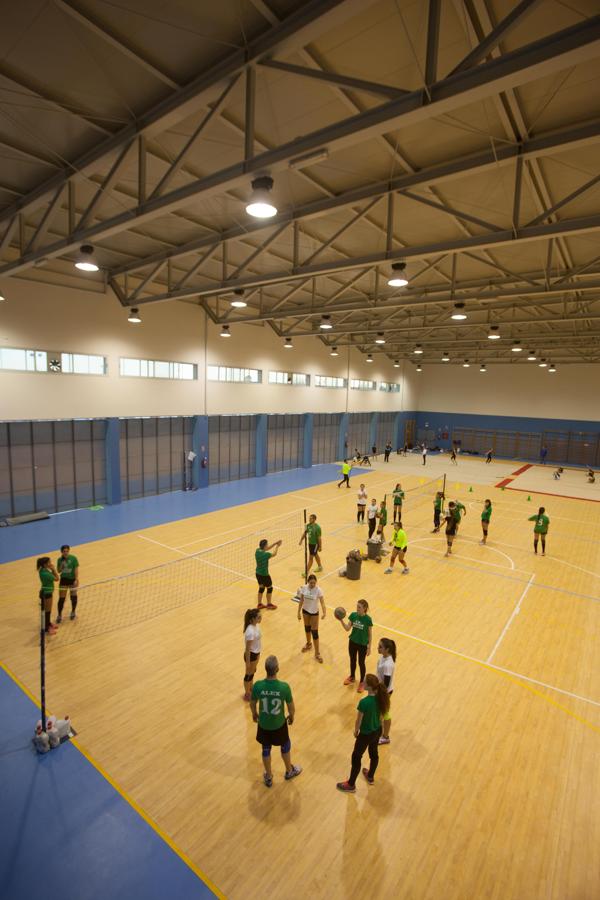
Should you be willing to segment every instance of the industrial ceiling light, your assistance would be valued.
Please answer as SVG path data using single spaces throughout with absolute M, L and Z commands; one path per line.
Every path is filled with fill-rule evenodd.
M 422 369 L 421 364 L 417 364 L 416 369 L 417 372 L 422 372 Z
M 141 317 L 140 317 L 138 308 L 132 308 L 129 313 L 127 321 L 133 324 L 140 324 L 142 321 Z
M 245 293 L 243 289 L 237 289 L 233 291 L 236 298 L 231 301 L 231 306 L 235 308 L 243 308 L 247 306 L 246 300 L 243 300 L 244 293 Z
M 321 321 L 318 328 L 325 330 L 329 330 L 333 327 L 330 321 L 330 315 L 324 315 L 321 317 Z
M 520 340 L 515 340 L 512 345 L 511 350 L 512 352 L 517 353 L 522 352 L 522 348 L 523 349 L 520 345 Z
M 443 356 L 442 357 L 442 362 L 449 362 L 450 360 L 450 358 L 447 352 L 444 352 Z
M 498 334 L 498 330 L 499 326 L 495 325 L 491 325 L 493 326 L 490 326 L 490 330 L 487 336 L 489 340 L 495 340 L 500 339 L 500 334 Z
M 464 311 L 465 304 L 461 302 L 454 304 L 454 312 L 451 316 L 452 319 L 458 321 L 467 319 L 467 316 Z
M 543 358 L 542 358 L 538 366 L 544 368 L 547 367 L 547 363 L 545 359 Z
M 402 274 L 406 267 L 406 262 L 399 262 L 392 264 L 392 274 L 388 281 L 388 286 L 395 287 L 403 287 L 408 284 L 408 280 Z
M 380 345 L 385 344 L 384 332 L 378 332 L 375 341 L 375 343 Z
M 78 257 L 74 265 L 78 270 L 88 272 L 95 272 L 99 271 L 99 267 L 95 260 L 94 249 L 92 245 L 88 244 L 84 244 L 80 248 Z
M 527 356 L 528 361 L 536 361 L 537 358 L 534 350 L 530 350 L 529 353 L 528 358 Z
M 366 358 L 366 362 L 368 363 L 372 363 L 373 361 L 373 359 L 372 354 L 369 353 Z
M 337 357 L 339 354 L 337 349 L 338 348 L 334 346 L 331 351 L 330 354 L 332 357 Z
M 1 290 L 0 293 L 0 302 L 6 301 L 4 300 L 6 299 L 5 297 Z
M 292 339 L 288 336 L 285 340 L 284 344 L 284 348 L 288 349 L 292 349 L 293 348 Z
M 400 366 L 400 364 L 399 360 L 395 360 L 394 362 L 394 366 L 395 368 L 399 368 Z
M 221 329 L 220 336 L 224 338 L 228 338 L 231 336 L 229 328 L 231 326 L 227 325 L 223 325 Z
M 413 352 L 418 355 L 419 354 L 423 354 L 424 351 L 423 350 L 420 344 L 416 344 L 415 348 Z
M 470 366 L 469 360 L 467 359 L 466 358 L 463 364 L 463 368 L 469 368 Z
M 262 219 L 274 217 L 277 213 L 277 207 L 272 203 L 271 191 L 273 187 L 273 179 L 269 176 L 262 176 L 255 178 L 252 182 L 252 191 L 249 202 L 246 206 L 246 212 L 251 216 Z
M 550 363 L 548 370 L 549 373 L 554 373 L 556 372 L 556 368 L 554 364 L 552 363 Z
M 486 368 L 485 364 L 482 363 L 480 367 L 480 373 L 484 373 L 486 372 Z

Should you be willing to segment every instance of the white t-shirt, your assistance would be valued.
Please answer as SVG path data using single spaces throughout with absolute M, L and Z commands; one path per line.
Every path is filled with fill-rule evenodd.
M 378 511 L 378 508 L 376 504 L 375 505 L 371 504 L 368 508 L 367 514 L 369 519 L 375 519 Z
M 244 635 L 245 641 L 250 643 L 250 651 L 253 653 L 261 653 L 261 635 L 259 626 L 250 624 L 246 629 Z
M 320 588 L 316 586 L 312 589 L 305 585 L 300 589 L 299 593 L 303 600 L 303 611 L 312 615 L 317 614 L 319 610 L 319 602 L 324 595 Z
M 389 675 L 390 679 L 389 685 L 387 689 L 388 693 L 391 693 L 393 689 L 393 680 L 395 665 L 394 661 L 391 656 L 384 657 L 381 654 L 378 659 L 377 668 L 377 676 L 380 682 L 384 685 L 384 677 Z
M 357 493 L 357 504 L 364 507 L 367 503 L 368 494 L 367 494 L 366 490 L 359 490 Z
M 424 447 L 422 449 L 422 454 L 423 456 L 427 455 L 427 449 L 428 448 Z

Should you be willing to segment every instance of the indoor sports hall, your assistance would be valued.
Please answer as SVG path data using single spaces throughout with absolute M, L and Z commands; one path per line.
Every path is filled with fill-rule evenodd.
M 600 896 L 600 322 L 600 11 L 595 0 L 228 0 L 219 5 L 191 0 L 29 0 L 4 4 L 0 42 L 0 612 L 0 897 L 4 898 L 232 900 L 597 900 Z

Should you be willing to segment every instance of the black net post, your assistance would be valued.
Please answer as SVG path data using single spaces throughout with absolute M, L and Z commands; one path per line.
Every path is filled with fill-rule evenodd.
M 443 499 L 445 499 L 446 495 L 446 475 L 444 472 L 443 478 L 443 482 L 442 489 Z
M 306 508 L 303 510 L 304 532 L 304 577 L 306 581 L 308 569 L 308 549 L 307 522 L 307 513 Z
M 46 731 L 46 709 L 45 686 L 45 623 L 44 596 L 41 594 L 40 601 L 40 695 L 41 717 L 42 731 Z

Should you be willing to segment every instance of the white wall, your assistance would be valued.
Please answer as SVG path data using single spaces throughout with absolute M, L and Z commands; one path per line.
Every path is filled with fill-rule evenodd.
M 179 302 L 142 306 L 143 325 L 135 326 L 127 322 L 127 314 L 109 289 L 105 294 L 36 283 L 19 279 L 5 279 L 0 286 L 8 300 L 0 305 L 0 346 L 98 354 L 108 357 L 107 376 L 77 376 L 0 371 L 0 419 L 42 419 L 82 417 L 248 413 L 322 412 L 415 410 L 417 398 L 418 377 L 410 364 L 397 369 L 386 356 L 376 355 L 373 364 L 366 364 L 364 354 L 340 348 L 340 356 L 335 359 L 316 337 L 294 339 L 294 350 L 287 350 L 268 326 L 232 326 L 230 339 L 219 338 L 219 329 L 210 323 L 205 327 L 205 313 L 197 306 Z M 296 371 L 317 374 L 401 383 L 400 393 L 268 385 L 268 370 Z M 119 358 L 123 356 L 189 362 L 198 365 L 198 380 L 191 382 L 119 377 Z M 263 369 L 263 383 L 259 385 L 205 382 L 205 364 L 230 365 Z
M 432 411 L 554 419 L 600 421 L 600 367 L 593 365 L 579 365 L 557 366 L 557 372 L 553 374 L 533 363 L 508 365 L 488 365 L 486 374 L 480 374 L 478 365 L 472 365 L 468 370 L 453 364 L 423 367 L 418 402 L 420 411 Z

